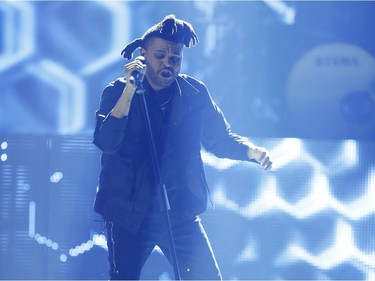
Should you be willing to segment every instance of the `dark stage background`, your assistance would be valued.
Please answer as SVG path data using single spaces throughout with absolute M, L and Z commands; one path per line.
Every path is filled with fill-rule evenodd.
M 201 41 L 195 48 L 185 50 L 183 71 L 205 82 L 235 131 L 268 148 L 274 157 L 275 170 L 265 174 L 257 165 L 216 158 L 203 152 L 214 207 L 202 216 L 225 279 L 236 280 L 251 279 L 284 280 L 298 279 L 321 280 L 375 280 L 375 156 L 375 19 L 375 1 L 271 1 L 0 1 L 0 279 L 107 279 L 107 253 L 102 222 L 92 209 L 99 171 L 100 151 L 91 143 L 95 112 L 103 88 L 112 80 L 123 75 L 123 67 L 126 61 L 119 55 L 124 46 L 170 12 L 191 22 Z M 170 279 L 174 275 L 159 250 L 155 249 L 143 272 L 142 279 Z

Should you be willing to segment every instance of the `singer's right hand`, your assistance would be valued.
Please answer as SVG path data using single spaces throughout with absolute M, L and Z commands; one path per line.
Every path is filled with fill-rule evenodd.
M 142 93 L 136 89 L 139 83 L 133 83 L 133 84 L 129 82 L 134 71 L 137 71 L 142 75 L 138 78 L 141 83 L 143 81 L 146 70 L 146 65 L 142 61 L 145 57 L 137 57 L 135 60 L 125 65 L 125 71 L 126 85 L 119 99 L 112 110 L 111 115 L 117 118 L 123 118 L 128 115 L 133 97 L 136 92 Z
M 138 56 L 135 60 L 125 65 L 125 73 L 126 81 L 131 83 L 126 83 L 126 87 L 130 87 L 131 89 L 135 91 L 137 87 L 137 83 L 134 83 L 134 79 L 133 74 L 135 77 L 135 72 L 141 73 L 140 74 L 140 76 L 139 81 L 142 82 L 143 81 L 146 70 L 146 64 L 142 63 L 144 62 L 144 57 L 142 56 Z

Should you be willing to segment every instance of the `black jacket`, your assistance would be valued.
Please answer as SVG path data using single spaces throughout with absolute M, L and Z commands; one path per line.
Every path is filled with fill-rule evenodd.
M 173 86 L 174 95 L 170 105 L 169 117 L 166 121 L 162 121 L 162 114 L 158 105 L 147 87 L 144 93 L 153 130 L 161 174 L 171 199 L 171 214 L 174 219 L 182 219 L 195 216 L 205 211 L 207 202 L 207 185 L 201 155 L 201 144 L 208 151 L 219 157 L 241 160 L 248 160 L 246 152 L 248 148 L 246 139 L 232 133 L 228 124 L 220 110 L 211 98 L 205 85 L 201 82 L 186 75 L 179 75 Z M 94 209 L 106 219 L 114 222 L 133 232 L 137 231 L 146 213 L 152 199 L 156 194 L 154 170 L 150 155 L 150 146 L 144 110 L 142 94 L 134 94 L 129 115 L 125 118 L 119 119 L 109 115 L 120 96 L 125 86 L 125 81 L 121 78 L 113 82 L 103 90 L 100 106 L 96 113 L 97 121 L 94 137 L 94 142 L 103 152 L 101 161 L 102 167 Z

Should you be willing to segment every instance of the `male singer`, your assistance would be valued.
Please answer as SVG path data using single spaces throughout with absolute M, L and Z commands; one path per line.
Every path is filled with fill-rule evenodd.
M 206 210 L 208 191 L 201 155 L 201 145 L 208 151 L 219 157 L 256 162 L 266 171 L 270 170 L 272 165 L 266 149 L 254 145 L 244 138 L 233 133 L 222 112 L 212 99 L 204 83 L 190 76 L 180 73 L 184 47 L 191 47 L 198 43 L 198 38 L 191 24 L 170 14 L 146 31 L 144 35 L 128 44 L 121 54 L 130 60 L 134 51 L 138 49 L 140 57 L 125 65 L 125 78 L 119 78 L 108 85 L 103 92 L 99 108 L 96 113 L 97 121 L 94 137 L 94 142 L 103 152 L 101 161 L 102 167 L 95 204 L 95 210 L 106 220 L 111 280 L 139 279 L 142 267 L 156 245 L 160 247 L 167 259 L 172 263 L 168 237 L 168 224 L 160 203 L 160 185 L 157 169 L 166 188 L 170 206 L 170 222 L 181 279 L 221 280 L 221 274 L 208 239 L 198 215 Z M 153 162 L 152 136 L 156 150 L 157 163 Z M 152 129 L 150 134 L 147 123 L 148 114 Z M 147 112 L 145 110 L 143 98 L 146 100 Z

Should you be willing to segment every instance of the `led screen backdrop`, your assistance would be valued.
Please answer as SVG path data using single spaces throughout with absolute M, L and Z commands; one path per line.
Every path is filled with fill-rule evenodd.
M 171 12 L 191 22 L 201 41 L 196 47 L 185 50 L 182 71 L 204 81 L 236 130 L 246 135 L 262 137 L 297 137 L 375 139 L 375 46 L 373 38 L 375 33 L 375 1 L 263 1 L 0 1 L 0 89 L 1 93 L 0 114 L 0 130 L 9 132 L 74 133 L 92 130 L 94 123 L 93 114 L 98 105 L 101 90 L 112 80 L 123 75 L 123 68 L 126 61 L 120 54 L 125 45 L 135 38 L 142 36 L 145 30 Z
M 256 142 L 268 147 L 275 158 L 275 170 L 270 173 L 263 172 L 257 165 L 226 160 L 220 160 L 207 153 L 203 154 L 214 207 L 202 216 L 203 221 L 222 269 L 224 279 L 253 279 L 364 280 L 373 280 L 375 276 L 375 236 L 374 227 L 375 207 L 374 203 L 375 183 L 374 143 L 349 140 L 337 141 L 310 141 L 298 139 L 257 139 Z M 99 217 L 93 213 L 92 208 L 99 168 L 99 152 L 91 142 L 91 136 L 60 136 L 4 135 L 0 137 L 1 148 L 0 177 L 1 194 L 0 205 L 0 279 L 106 279 L 108 269 L 105 239 L 102 235 L 103 226 Z M 173 277 L 171 268 L 159 252 L 155 251 L 146 266 L 143 275 L 143 279 L 167 279 Z
M 103 88 L 112 80 L 123 75 L 124 59 L 119 55 L 124 46 L 166 15 L 172 13 L 192 23 L 200 39 L 196 47 L 185 50 L 182 72 L 190 74 L 205 82 L 235 131 L 270 149 L 275 161 L 275 170 L 269 174 L 264 173 L 256 165 L 217 159 L 207 153 L 203 154 L 214 207 L 202 216 L 225 279 L 317 279 L 333 280 L 342 279 L 375 280 L 374 190 L 375 92 L 375 2 L 371 1 L 262 1 L 0 1 L 0 279 L 107 279 L 107 254 L 102 221 L 92 210 L 99 169 L 100 153 L 91 143 L 95 112 Z M 143 273 L 142 279 L 168 279 L 173 277 L 169 266 L 156 248 Z

